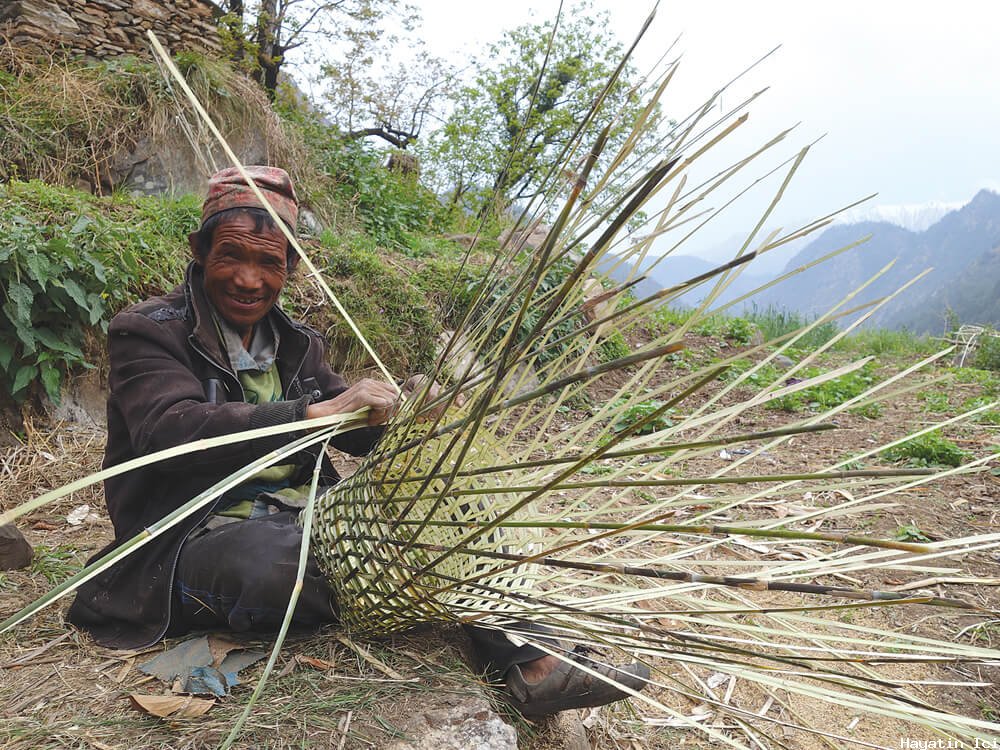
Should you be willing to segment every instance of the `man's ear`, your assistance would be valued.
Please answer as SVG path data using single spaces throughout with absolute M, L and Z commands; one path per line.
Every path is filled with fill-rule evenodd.
M 300 261 L 300 257 L 297 251 L 293 247 L 289 246 L 286 252 L 286 268 L 288 273 L 290 274 L 295 271 Z
M 201 259 L 199 256 L 197 248 L 198 242 L 199 232 L 195 231 L 188 235 L 189 245 L 192 257 L 197 264 L 201 265 Z

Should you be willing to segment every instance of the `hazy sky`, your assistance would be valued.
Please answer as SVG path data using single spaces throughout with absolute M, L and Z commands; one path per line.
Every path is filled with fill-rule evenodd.
M 736 153 L 742 153 L 791 125 L 801 123 L 779 155 L 787 156 L 823 134 L 792 186 L 779 222 L 815 217 L 874 192 L 878 204 L 917 204 L 932 201 L 967 202 L 979 187 L 1000 188 L 1000 45 L 995 34 L 1000 25 L 1000 4 L 994 0 L 956 0 L 950 3 L 892 0 L 840 0 L 831 3 L 773 0 L 663 2 L 637 56 L 640 65 L 651 64 L 678 35 L 681 66 L 663 105 L 668 116 L 685 116 L 722 84 L 777 45 L 782 49 L 750 73 L 729 95 L 732 104 L 749 92 L 771 87 L 753 107 Z M 503 0 L 499 2 L 455 2 L 448 0 L 416 0 L 424 16 L 421 33 L 435 53 L 457 62 L 499 37 L 503 29 L 554 16 L 559 3 L 553 0 Z M 613 29 L 623 42 L 632 38 L 653 4 L 634 0 L 595 0 L 594 6 L 611 11 Z M 745 208 L 710 234 L 721 238 L 736 231 L 757 209 Z

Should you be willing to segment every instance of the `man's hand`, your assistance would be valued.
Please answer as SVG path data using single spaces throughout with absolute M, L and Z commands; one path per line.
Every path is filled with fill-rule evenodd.
M 407 379 L 402 386 L 402 392 L 404 399 L 409 399 L 420 393 L 429 380 L 428 376 L 421 374 L 416 374 Z M 445 412 L 446 402 L 442 402 L 428 412 L 422 414 L 417 419 L 418 423 L 433 419 L 437 419 Z M 441 391 L 440 384 L 432 382 L 423 403 L 430 403 L 437 399 Z M 465 402 L 464 394 L 458 394 L 452 402 L 453 406 L 462 406 Z
M 306 408 L 305 417 L 310 419 L 355 411 L 369 406 L 367 425 L 372 426 L 384 424 L 396 411 L 399 395 L 395 387 L 383 381 L 365 378 L 356 383 L 335 398 L 311 404 Z

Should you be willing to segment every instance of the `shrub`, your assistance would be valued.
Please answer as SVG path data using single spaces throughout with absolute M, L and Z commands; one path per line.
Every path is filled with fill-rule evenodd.
M 537 340 L 531 351 L 539 364 L 545 364 L 558 358 L 570 348 L 577 349 L 583 345 L 578 336 L 552 345 L 548 344 L 569 335 L 579 327 L 580 319 L 575 316 L 566 316 L 557 326 L 551 327 L 549 335 L 542 341 Z M 513 323 L 512 315 L 523 305 L 524 293 L 513 294 L 512 280 L 506 280 L 487 289 L 486 293 L 494 305 L 489 309 L 497 311 L 497 305 L 506 305 L 506 312 L 498 314 L 501 319 L 495 330 L 492 341 L 497 343 L 506 335 Z M 552 263 L 539 283 L 532 298 L 537 300 L 563 284 L 574 265 L 569 259 L 562 259 Z M 536 325 L 547 304 L 531 304 L 524 316 L 515 337 L 518 343 L 523 342 Z M 474 296 L 479 293 L 480 284 L 478 279 L 468 291 Z
M 973 363 L 976 368 L 1000 373 L 1000 333 L 988 327 L 978 338 Z
M 12 183 L 0 188 L 0 259 L 0 286 L 4 290 L 0 310 L 0 369 L 7 395 L 23 401 L 36 381 L 52 400 L 58 400 L 62 376 L 73 366 L 88 366 L 83 349 L 85 331 L 94 326 L 105 330 L 113 313 L 153 291 L 160 291 L 179 282 L 187 233 L 198 217 L 196 199 L 98 199 L 78 191 L 36 183 Z
M 281 113 L 287 125 L 297 133 L 308 149 L 311 163 L 321 174 L 322 179 L 304 182 L 302 188 L 303 196 L 309 204 L 329 207 L 331 195 L 337 202 L 350 206 L 365 229 L 380 244 L 406 250 L 416 243 L 411 233 L 432 231 L 443 226 L 446 213 L 435 195 L 420 184 L 416 174 L 404 175 L 382 167 L 383 154 L 356 140 L 347 139 L 334 127 L 322 123 L 315 114 L 286 107 Z

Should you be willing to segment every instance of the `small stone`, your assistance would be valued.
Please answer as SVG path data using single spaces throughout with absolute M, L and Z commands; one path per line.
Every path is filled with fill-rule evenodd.
M 793 367 L 795 363 L 792 359 L 782 354 L 778 354 L 773 359 L 774 364 L 782 369 L 787 370 Z

